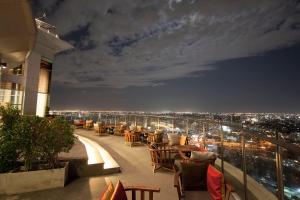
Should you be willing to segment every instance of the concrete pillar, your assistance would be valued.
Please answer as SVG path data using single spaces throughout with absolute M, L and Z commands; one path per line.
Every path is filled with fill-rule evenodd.
M 40 71 L 41 55 L 33 51 L 25 62 L 24 74 L 23 85 L 24 83 L 24 88 L 23 109 L 23 114 L 26 115 L 36 115 L 37 97 L 38 90 L 39 76 Z

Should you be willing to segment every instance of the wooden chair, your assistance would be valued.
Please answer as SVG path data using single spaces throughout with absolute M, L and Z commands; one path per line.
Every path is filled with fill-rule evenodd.
M 106 126 L 100 123 L 94 123 L 94 128 L 95 132 L 99 134 L 100 136 L 107 132 Z
M 92 129 L 94 125 L 93 122 L 93 120 L 86 120 L 85 123 L 84 128 L 88 129 Z
M 150 143 L 161 143 L 163 139 L 163 133 L 148 133 L 147 142 Z
M 137 185 L 139 186 L 125 186 L 125 191 L 131 191 L 132 195 L 132 200 L 136 200 L 136 192 L 139 191 L 140 193 L 141 200 L 145 200 L 145 193 L 148 192 L 149 194 L 149 200 L 153 200 L 153 193 L 155 192 L 159 193 L 160 192 L 160 188 L 156 187 L 143 186 Z
M 200 190 L 196 191 L 192 189 L 193 190 L 186 190 L 183 186 L 183 179 L 182 174 L 179 170 L 178 172 L 175 168 L 174 183 L 174 187 L 176 187 L 179 200 L 184 199 L 186 200 L 198 198 L 196 199 L 210 199 L 209 194 L 210 193 L 206 190 Z M 224 198 L 222 198 L 223 200 L 236 199 L 235 197 L 238 197 L 237 193 L 234 192 L 234 189 L 232 185 L 228 183 L 226 184 L 224 184 L 225 194 Z M 188 193 L 191 191 L 196 192 L 196 196 L 195 193 L 190 199 Z
M 134 132 L 127 130 L 126 129 L 124 133 L 125 143 L 126 145 L 130 145 L 130 147 L 131 147 L 136 144 L 139 143 L 141 143 L 141 140 L 140 133 Z
M 127 127 L 124 125 L 120 125 L 114 128 L 114 135 L 120 136 L 124 136 L 124 133 Z
M 176 156 L 177 154 L 178 156 L 178 151 L 173 149 L 174 148 L 170 148 L 167 143 L 151 143 L 153 144 L 149 144 L 148 148 L 149 150 L 151 159 L 151 163 L 153 167 L 153 173 L 154 173 L 159 169 L 164 168 L 169 170 L 173 170 L 174 161 Z
M 114 186 L 112 182 L 110 180 L 106 188 L 103 192 L 99 200 L 110 199 L 116 200 L 120 200 L 127 199 L 127 195 L 126 192 L 127 191 L 131 192 L 131 198 L 132 200 L 136 200 L 137 194 L 137 192 L 140 192 L 140 198 L 141 200 L 145 200 L 145 194 L 148 193 L 149 193 L 149 200 L 153 200 L 153 195 L 154 193 L 158 193 L 160 192 L 160 188 L 158 187 L 154 187 L 139 185 L 127 186 L 123 186 L 123 185 L 120 180 L 119 180 L 115 187 Z

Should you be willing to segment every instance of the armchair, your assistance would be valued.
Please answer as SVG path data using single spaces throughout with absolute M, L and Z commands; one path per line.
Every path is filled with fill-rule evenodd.
M 106 199 L 115 200 L 127 200 L 127 198 L 126 191 L 130 191 L 132 194 L 132 200 L 136 200 L 136 192 L 140 190 L 140 194 L 141 200 L 145 200 L 145 193 L 149 193 L 149 200 L 153 200 L 153 195 L 154 193 L 158 193 L 160 192 L 160 188 L 156 187 L 143 186 L 139 185 L 131 186 L 126 186 L 124 187 L 120 180 L 118 182 L 115 188 L 114 187 L 111 181 L 110 183 L 109 183 L 106 189 L 102 194 L 100 198 L 100 200 L 108 200 Z
M 148 135 L 147 142 L 150 143 L 161 143 L 163 140 L 163 132 L 156 132 L 152 133 L 148 133 Z
M 190 175 L 185 174 L 180 171 L 175 170 L 174 181 L 174 187 L 176 187 L 178 195 L 178 199 L 180 200 L 184 198 L 186 200 L 199 198 L 206 199 L 220 200 L 239 199 L 239 197 L 234 191 L 234 189 L 232 185 L 228 183 L 224 185 L 224 178 L 223 174 L 210 165 L 207 169 L 205 175 L 206 179 L 205 181 L 207 184 L 205 188 L 198 189 L 196 188 L 186 188 L 184 184 L 185 184 L 186 180 L 187 180 L 194 177 L 197 173 L 197 171 L 194 171 L 193 174 L 188 174 Z
M 175 162 L 176 155 L 178 155 L 178 151 L 173 149 L 169 147 L 167 143 L 153 143 L 148 146 L 148 147 L 150 154 L 151 159 L 151 163 L 153 167 L 153 173 L 154 173 L 159 169 L 164 168 L 169 170 L 173 170 L 174 160 Z
M 126 125 L 120 125 L 114 128 L 114 135 L 120 136 L 124 136 L 124 132 L 126 129 L 127 128 Z
M 97 134 L 98 132 L 100 136 L 107 132 L 106 126 L 100 123 L 94 123 L 94 129 Z
M 84 128 L 88 129 L 92 129 L 93 127 L 93 120 L 86 120 L 85 123 Z
M 128 131 L 130 130 L 125 130 L 124 136 L 125 140 L 125 144 L 128 145 L 129 143 L 130 147 L 131 147 L 136 144 L 139 143 L 141 143 L 141 140 L 140 133 L 134 132 Z

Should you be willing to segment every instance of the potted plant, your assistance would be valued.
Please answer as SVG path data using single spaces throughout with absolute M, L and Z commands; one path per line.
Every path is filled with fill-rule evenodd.
M 0 114 L 2 117 L 2 123 L 0 127 L 0 139 L 2 143 L 0 145 L 0 157 L 1 155 L 0 167 L 2 174 L 0 174 L 0 184 L 3 183 L 3 186 L 0 185 L 0 193 L 11 194 L 27 192 L 64 186 L 67 180 L 68 168 L 68 163 L 63 163 L 58 161 L 58 154 L 61 152 L 68 152 L 73 146 L 75 137 L 73 134 L 73 130 L 69 123 L 63 118 L 55 118 L 51 119 L 32 116 L 21 116 L 15 109 L 10 107 L 11 108 L 0 108 Z M 9 160 L 5 154 L 9 150 L 11 158 Z M 19 165 L 23 163 L 23 167 Z

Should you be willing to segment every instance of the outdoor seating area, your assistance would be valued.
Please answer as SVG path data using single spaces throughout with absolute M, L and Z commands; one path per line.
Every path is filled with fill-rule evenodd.
M 163 142 L 158 143 L 152 142 L 141 143 L 132 149 L 123 143 L 123 138 L 108 134 L 107 137 L 102 137 L 90 129 L 76 129 L 76 134 L 86 137 L 106 147 L 108 151 L 120 164 L 121 173 L 113 175 L 94 177 L 101 182 L 101 186 L 94 190 L 92 199 L 125 199 L 125 194 L 127 199 L 217 199 L 209 195 L 207 184 L 207 170 L 210 165 L 213 166 L 216 159 L 216 155 L 194 145 L 188 144 L 187 137 L 178 136 L 177 140 L 175 141 L 169 142 L 167 134 L 163 134 Z M 226 190 L 226 197 L 232 198 L 233 188 L 225 182 L 223 185 Z M 102 184 L 103 180 L 107 178 L 114 180 L 112 185 L 107 180 L 105 185 Z M 40 191 L 40 197 L 51 194 L 47 191 Z M 134 133 L 135 132 L 125 131 L 125 135 Z M 56 191 L 49 196 L 58 195 Z M 23 194 L 24 197 L 30 196 L 30 194 Z M 215 187 L 212 191 L 219 191 Z M 74 187 L 72 183 L 69 187 Z M 114 179 L 122 180 L 119 182 Z M 126 158 L 126 161 L 121 161 Z
M 209 182 L 210 173 L 208 172 L 215 170 L 216 173 L 224 179 L 222 173 L 220 173 L 213 167 L 217 158 L 216 154 L 207 150 L 202 143 L 195 144 L 194 142 L 189 145 L 189 138 L 187 134 L 168 133 L 164 133 L 163 129 L 158 129 L 151 131 L 141 126 L 129 126 L 123 123 L 113 125 L 97 122 L 99 123 L 93 123 L 94 129 L 98 136 L 107 135 L 111 134 L 112 136 L 111 141 L 116 137 L 113 136 L 124 136 L 125 146 L 134 147 L 133 150 L 139 146 L 145 146 L 148 152 L 150 164 L 152 168 L 152 173 L 169 173 L 173 174 L 174 184 L 172 185 L 176 188 L 178 199 L 196 199 L 205 196 L 212 199 L 220 199 L 213 195 L 220 195 L 220 190 L 224 198 L 229 199 L 230 194 L 233 192 L 233 187 L 226 183 L 222 182 L 218 186 L 210 187 Z M 132 192 L 132 199 L 135 199 L 135 191 L 141 191 L 141 199 L 144 199 L 146 190 L 150 192 L 149 199 L 153 199 L 153 192 L 159 192 L 160 190 L 148 189 L 154 186 L 151 185 L 147 186 L 136 186 Z M 117 189 L 108 183 L 107 187 L 102 196 L 104 200 L 107 192 L 112 196 Z M 122 186 L 120 190 L 123 192 L 128 191 L 130 188 Z M 122 185 L 120 181 L 117 185 L 118 187 Z M 87 125 L 82 127 L 89 130 Z M 226 190 L 226 196 L 223 194 Z M 216 184 L 218 182 L 212 181 Z M 89 120 L 87 120 L 86 125 Z

